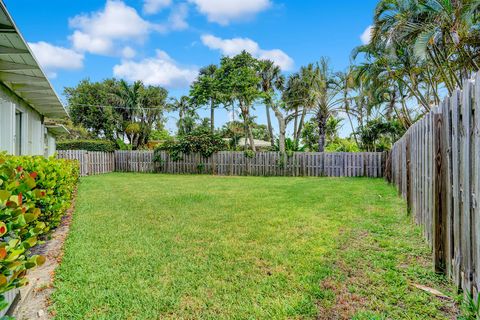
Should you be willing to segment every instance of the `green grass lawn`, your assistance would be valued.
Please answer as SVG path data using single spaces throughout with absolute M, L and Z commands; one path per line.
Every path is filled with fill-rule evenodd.
M 451 289 L 444 278 L 432 272 L 430 252 L 418 230 L 411 224 L 403 203 L 397 196 L 395 190 L 382 180 L 357 178 L 292 178 L 230 177 L 130 174 L 110 174 L 81 179 L 71 232 L 66 242 L 64 259 L 56 274 L 56 290 L 52 298 L 52 309 L 57 319 L 365 319 L 449 319 L 455 309 L 452 302 L 440 299 L 413 287 L 417 283 L 435 288 L 450 295 Z

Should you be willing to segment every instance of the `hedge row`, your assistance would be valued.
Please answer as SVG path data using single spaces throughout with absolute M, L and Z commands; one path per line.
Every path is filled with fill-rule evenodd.
M 54 228 L 59 225 L 61 218 L 70 205 L 75 187 L 78 180 L 78 163 L 71 161 L 40 157 L 17 157 L 0 154 L 0 310 L 8 307 L 2 294 L 12 289 L 20 287 L 27 284 L 26 271 L 44 263 L 45 257 L 38 255 L 32 255 L 29 250 L 41 241 Z
M 80 150 L 93 151 L 112 152 L 116 150 L 116 145 L 114 142 L 106 140 L 66 140 L 57 142 L 57 150 Z

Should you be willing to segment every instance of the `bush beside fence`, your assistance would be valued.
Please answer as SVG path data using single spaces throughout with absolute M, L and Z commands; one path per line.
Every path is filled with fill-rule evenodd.
M 116 149 L 116 145 L 114 142 L 107 140 L 65 140 L 57 142 L 57 150 L 82 150 L 89 151 L 108 152 L 112 152 Z
M 399 192 L 407 202 L 416 223 L 422 225 L 424 234 L 433 249 L 433 257 L 436 271 L 445 272 L 461 289 L 477 298 L 480 284 L 480 190 L 480 72 L 474 82 L 466 81 L 462 91 L 458 90 L 410 128 L 404 136 L 394 145 L 389 158 L 386 174 L 387 178 L 398 187 Z

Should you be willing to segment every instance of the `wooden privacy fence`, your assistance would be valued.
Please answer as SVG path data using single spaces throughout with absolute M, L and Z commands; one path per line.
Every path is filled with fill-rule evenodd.
M 114 154 L 105 152 L 95 152 L 80 150 L 57 150 L 57 157 L 65 159 L 76 160 L 80 163 L 80 176 L 94 175 L 106 173 L 114 171 Z
M 385 154 L 380 152 L 374 153 L 315 153 L 303 152 L 295 153 L 291 156 L 282 156 L 277 152 L 258 152 L 251 158 L 246 156 L 244 152 L 232 152 L 228 151 L 215 153 L 210 157 L 204 157 L 199 154 L 187 154 L 181 155 L 180 159 L 174 159 L 165 151 L 156 152 L 152 151 L 115 151 L 115 153 L 104 153 L 68 150 L 58 152 L 58 158 L 74 159 L 80 162 L 82 176 L 116 171 L 121 172 L 154 172 L 176 174 L 196 174 L 201 173 L 205 174 L 228 175 L 277 176 L 319 176 L 342 177 L 383 177 L 385 165 Z
M 416 223 L 422 225 L 424 234 L 433 249 L 435 267 L 437 271 L 446 273 L 462 289 L 476 298 L 480 287 L 480 123 L 480 72 L 474 81 L 465 81 L 463 91 L 458 90 L 431 111 L 421 120 L 414 124 L 394 146 L 387 161 L 386 177 L 395 184 L 401 194 L 406 200 Z
M 349 177 L 365 176 L 370 177 L 383 177 L 384 167 L 384 153 L 317 153 L 299 152 L 292 155 L 282 157 L 279 152 L 258 152 L 252 157 L 247 157 L 244 152 L 235 152 L 227 151 L 215 153 L 210 157 L 204 157 L 199 154 L 185 154 L 180 156 L 180 160 L 175 160 L 165 151 L 156 152 L 150 151 L 115 151 L 115 170 L 126 172 L 157 172 L 175 174 L 191 174 L 200 173 L 239 176 L 245 175 L 260 176 L 316 176 Z

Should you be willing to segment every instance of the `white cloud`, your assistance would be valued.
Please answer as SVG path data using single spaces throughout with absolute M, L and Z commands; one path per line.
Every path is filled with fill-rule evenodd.
M 80 51 L 86 51 L 91 53 L 98 54 L 107 55 L 111 53 L 113 49 L 113 44 L 112 40 L 108 38 L 98 37 L 77 30 L 68 38 L 71 40 L 74 47 L 75 48 Z
M 180 88 L 188 86 L 196 77 L 198 73 L 197 69 L 188 67 L 186 68 L 179 66 L 168 54 L 158 49 L 155 57 L 149 58 L 136 62 L 137 61 L 127 60 L 123 61 L 119 64 L 114 66 L 113 72 L 115 76 L 125 78 L 131 81 L 141 80 L 148 85 L 157 85 L 172 88 Z
M 367 27 L 361 35 L 360 38 L 363 44 L 365 45 L 370 43 L 372 35 L 373 30 L 373 26 L 371 25 Z
M 41 41 L 34 43 L 28 43 L 39 63 L 45 70 L 50 76 L 55 77 L 56 75 L 55 71 L 62 69 L 65 70 L 74 70 L 83 68 L 83 62 L 84 58 L 83 54 L 78 53 L 73 50 L 67 48 L 56 46 L 46 42 Z
M 248 19 L 260 12 L 269 8 L 272 4 L 270 0 L 189 0 L 189 2 L 195 4 L 199 12 L 206 15 L 209 21 L 218 23 L 222 25 L 226 25 L 233 21 L 243 20 Z
M 245 50 L 257 58 L 264 59 L 270 59 L 283 70 L 292 70 L 294 63 L 293 59 L 280 49 L 267 50 L 261 49 L 258 43 L 248 38 L 240 38 L 224 39 L 211 35 L 203 35 L 201 39 L 203 44 L 211 49 L 218 50 L 223 54 L 229 56 L 233 56 L 238 54 Z
M 129 46 L 127 46 L 122 49 L 122 57 L 126 59 L 131 59 L 136 56 L 136 51 L 132 48 Z
M 76 50 L 89 52 L 99 54 L 111 54 L 114 47 L 114 40 L 121 40 L 125 41 L 130 40 L 143 41 L 152 30 L 161 31 L 159 26 L 151 23 L 141 18 L 135 9 L 126 5 L 123 1 L 108 0 L 103 10 L 87 14 L 78 15 L 68 21 L 72 28 L 76 29 L 70 38 Z
M 159 12 L 163 9 L 171 5 L 172 1 L 170 0 L 144 0 L 143 11 L 144 13 L 149 14 L 155 14 Z
M 188 24 L 186 20 L 188 16 L 188 8 L 187 4 L 183 3 L 174 8 L 171 13 L 168 20 L 168 27 L 166 28 L 169 28 L 173 30 L 182 30 L 187 29 L 189 25 Z

